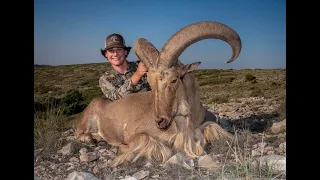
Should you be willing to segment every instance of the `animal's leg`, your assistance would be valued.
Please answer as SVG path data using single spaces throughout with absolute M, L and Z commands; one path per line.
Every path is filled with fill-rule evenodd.
M 204 122 L 217 122 L 217 119 L 215 115 L 211 112 L 207 110 L 205 112 L 205 118 Z
M 94 139 L 92 133 L 94 133 L 96 138 L 96 135 L 98 131 L 98 126 L 97 122 L 98 120 L 94 118 L 90 118 L 82 119 L 85 117 L 82 117 L 79 122 L 79 123 L 75 132 L 75 139 L 81 141 L 79 142 L 90 143 L 94 143 Z
M 211 143 L 216 140 L 225 139 L 232 139 L 232 135 L 224 129 L 218 124 L 214 122 L 205 122 L 199 129 L 203 132 L 203 136 L 205 137 L 206 142 L 210 142 Z
M 119 154 L 120 155 L 125 153 L 129 151 L 130 150 L 128 145 L 123 144 L 122 143 L 119 147 L 117 154 Z
M 204 123 L 203 124 L 200 128 L 201 129 L 202 127 L 202 130 L 200 130 L 204 132 L 204 134 L 207 134 L 206 140 L 207 139 L 220 139 L 220 137 L 223 137 L 232 138 L 232 135 L 222 128 L 221 127 L 218 123 L 217 125 L 217 119 L 216 115 L 215 115 L 211 112 L 207 110 L 206 110 Z M 211 138 L 208 136 L 212 136 L 208 134 L 212 134 L 213 135 Z
M 92 138 L 96 141 L 98 142 L 102 141 L 106 141 L 97 133 L 90 133 L 92 134 Z
M 77 129 L 75 135 L 75 139 L 81 142 L 88 143 L 93 143 L 94 141 L 93 137 L 91 133 L 90 132 L 89 134 L 87 129 Z
M 205 138 L 203 133 L 201 129 L 200 128 L 196 128 L 195 131 L 195 140 L 199 145 L 200 143 L 201 148 L 202 146 L 204 150 L 207 144 L 206 138 Z
M 124 152 L 118 156 L 108 164 L 108 166 L 115 167 L 123 163 L 128 162 L 134 162 L 140 158 L 141 157 L 145 157 L 150 160 L 154 160 L 158 162 L 164 163 L 167 160 L 172 156 L 172 152 L 171 149 L 164 145 L 163 143 L 159 142 L 151 136 L 143 134 L 138 134 L 128 139 L 129 144 L 127 146 L 123 146 L 121 151 Z

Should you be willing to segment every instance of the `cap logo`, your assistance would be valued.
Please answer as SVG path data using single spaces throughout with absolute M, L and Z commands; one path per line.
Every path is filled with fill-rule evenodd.
M 112 41 L 113 42 L 119 42 L 117 36 L 113 36 L 110 38 Z

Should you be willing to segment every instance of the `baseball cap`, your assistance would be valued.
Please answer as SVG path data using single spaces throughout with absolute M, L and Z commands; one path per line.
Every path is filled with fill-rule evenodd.
M 119 34 L 114 33 L 106 37 L 105 42 L 105 48 L 100 50 L 102 55 L 105 57 L 105 53 L 108 49 L 117 47 L 120 48 L 125 48 L 123 49 L 127 50 L 127 54 L 129 54 L 129 52 L 131 48 L 132 47 L 128 47 L 125 45 L 125 41 L 123 37 Z

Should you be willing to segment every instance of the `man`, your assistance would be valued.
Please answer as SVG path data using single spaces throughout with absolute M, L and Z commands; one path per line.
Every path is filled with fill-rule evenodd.
M 99 85 L 104 95 L 108 98 L 114 101 L 123 97 L 128 94 L 133 93 L 151 90 L 146 77 L 147 69 L 143 63 L 138 61 L 134 62 L 130 62 L 126 59 L 132 47 L 125 45 L 125 41 L 123 37 L 119 34 L 112 34 L 106 37 L 105 44 L 105 49 L 101 49 L 102 55 L 111 63 L 112 69 L 110 72 L 106 72 L 100 77 L 99 81 Z M 216 116 L 211 112 L 207 110 L 206 113 L 205 121 L 216 121 Z
M 143 63 L 138 61 L 130 62 L 126 59 L 132 47 L 125 45 L 125 41 L 123 37 L 119 34 L 114 33 L 108 36 L 105 41 L 105 49 L 101 49 L 102 54 L 110 63 L 113 69 L 109 72 L 105 72 L 100 78 L 99 81 L 99 85 L 104 95 L 108 98 L 114 101 L 123 97 L 129 94 L 143 91 L 147 91 L 151 90 L 146 77 L 147 69 Z

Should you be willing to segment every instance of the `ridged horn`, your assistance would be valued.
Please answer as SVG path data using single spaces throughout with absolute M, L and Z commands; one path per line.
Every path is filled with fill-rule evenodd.
M 149 70 L 149 67 L 155 67 L 159 58 L 159 51 L 154 47 L 152 43 L 151 43 L 147 40 L 143 38 L 138 38 L 140 39 L 137 39 L 134 45 L 134 49 L 137 56 L 145 65 Z
M 231 58 L 226 62 L 228 63 L 232 62 L 237 58 L 240 53 L 241 49 L 241 40 L 239 36 L 236 31 L 226 25 L 218 22 L 208 21 L 203 21 L 201 22 L 195 23 L 187 26 L 183 28 L 177 32 L 172 36 L 170 38 L 167 42 L 163 47 L 161 51 L 159 64 L 161 64 L 167 67 L 171 67 L 176 64 L 178 58 L 186 48 L 192 44 L 201 40 L 212 38 L 222 40 L 228 43 L 232 48 L 233 53 Z

